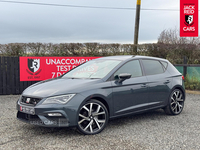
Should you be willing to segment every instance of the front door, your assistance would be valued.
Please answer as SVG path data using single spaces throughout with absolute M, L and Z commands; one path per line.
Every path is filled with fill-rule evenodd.
M 116 116 L 124 114 L 127 114 L 138 111 L 143 110 L 148 107 L 148 95 L 147 80 L 146 76 L 143 76 L 140 63 L 139 60 L 132 60 L 123 65 L 121 68 L 116 71 L 114 75 L 115 78 L 116 79 L 112 81 L 113 92 L 112 97 L 113 95 L 114 115 Z M 121 83 L 118 82 L 118 75 L 122 73 L 128 73 L 132 75 L 131 78 L 126 80 Z

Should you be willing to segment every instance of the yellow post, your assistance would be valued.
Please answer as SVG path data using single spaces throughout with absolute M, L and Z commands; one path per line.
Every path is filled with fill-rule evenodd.
M 137 53 L 138 39 L 139 31 L 139 27 L 140 13 L 141 0 L 137 0 L 136 14 L 135 21 L 135 26 L 134 41 L 134 53 L 136 54 Z
M 137 0 L 137 5 L 141 5 L 141 0 Z

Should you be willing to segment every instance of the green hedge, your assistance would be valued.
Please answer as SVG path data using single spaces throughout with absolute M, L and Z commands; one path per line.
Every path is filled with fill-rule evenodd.
M 134 44 L 117 44 L 119 43 L 112 44 L 90 43 L 62 43 L 58 44 L 48 43 L 12 43 L 8 44 L 0 44 L 0 55 L 5 56 L 99 56 L 122 55 L 142 55 L 158 57 L 167 59 L 174 64 L 183 64 L 183 57 L 186 56 L 188 60 L 188 64 L 200 64 L 200 46 L 195 44 L 165 44 L 161 43 L 151 44 L 144 44 L 138 45 L 137 53 L 133 51 Z

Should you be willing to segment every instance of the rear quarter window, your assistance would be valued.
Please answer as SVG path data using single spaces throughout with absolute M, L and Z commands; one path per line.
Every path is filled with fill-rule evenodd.
M 159 61 L 155 60 L 146 60 L 144 59 L 142 60 L 144 68 L 146 75 L 151 75 L 160 74 L 164 72 L 163 66 L 162 65 Z
M 162 64 L 164 68 L 165 71 L 167 68 L 168 63 L 163 61 L 161 61 Z

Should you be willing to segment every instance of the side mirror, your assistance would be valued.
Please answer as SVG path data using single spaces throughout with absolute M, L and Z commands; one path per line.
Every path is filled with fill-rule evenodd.
M 125 73 L 120 74 L 118 75 L 119 79 L 118 82 L 121 83 L 125 80 L 131 78 L 131 74 Z

